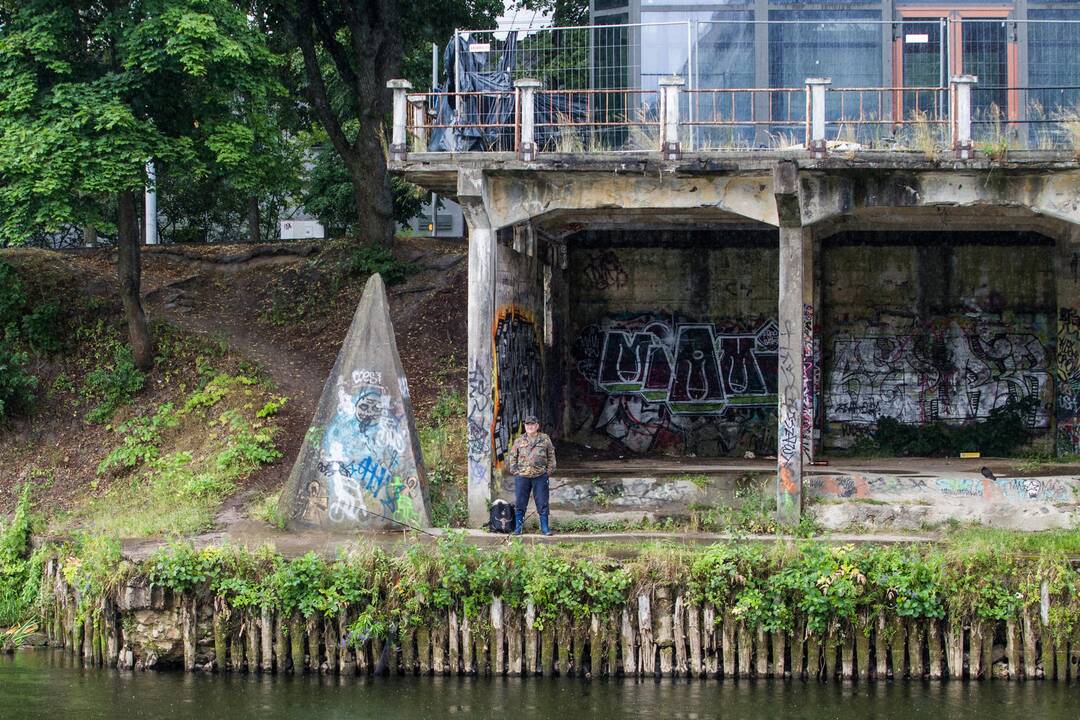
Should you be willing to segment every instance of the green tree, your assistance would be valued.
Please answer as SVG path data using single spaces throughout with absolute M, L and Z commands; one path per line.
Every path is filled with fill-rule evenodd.
M 152 365 L 153 348 L 140 298 L 140 250 L 136 198 L 146 184 L 145 165 L 152 158 L 162 171 L 202 178 L 215 169 L 232 173 L 239 188 L 250 188 L 259 182 L 261 163 L 260 143 L 274 142 L 275 132 L 262 121 L 269 105 L 285 92 L 272 70 L 276 59 L 266 46 L 266 35 L 243 7 L 225 0 L 0 0 L 0 232 L 5 243 L 23 243 L 37 233 L 73 226 L 100 228 L 117 236 L 119 284 L 134 358 L 141 369 Z
M 261 16 L 266 17 L 272 33 L 290 38 L 283 50 L 299 49 L 303 70 L 302 93 L 346 169 L 355 199 L 357 235 L 365 241 L 389 244 L 394 234 L 394 193 L 386 168 L 386 125 L 391 109 L 391 93 L 385 88 L 388 80 L 405 75 L 420 88 L 427 73 L 425 66 L 432 42 L 446 43 L 456 27 L 491 26 L 504 7 L 501 0 L 263 0 Z

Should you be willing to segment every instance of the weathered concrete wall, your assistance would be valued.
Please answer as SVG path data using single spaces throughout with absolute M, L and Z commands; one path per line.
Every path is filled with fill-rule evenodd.
M 527 414 L 546 415 L 544 401 L 545 295 L 543 277 L 543 264 L 537 256 L 535 238 L 519 237 L 513 245 L 498 244 L 497 249 L 495 300 L 495 322 L 493 330 L 494 368 L 493 392 L 494 422 L 493 438 L 495 463 L 500 466 L 515 437 L 524 431 L 523 422 Z M 551 417 L 541 417 L 547 427 Z
M 563 436 L 594 447 L 615 447 L 637 452 L 723 456 L 775 452 L 778 258 L 774 233 L 657 233 L 596 233 L 571 246 L 569 268 L 568 427 L 561 428 Z
M 825 447 L 846 447 L 882 415 L 917 424 L 939 421 L 955 424 L 984 420 L 992 410 L 1018 398 L 1035 397 L 1039 404 L 1030 419 L 1031 427 L 1043 431 L 1049 441 L 1054 412 L 1054 358 L 1056 305 L 1053 243 L 1038 236 L 1021 234 L 913 233 L 901 238 L 893 236 L 842 235 L 826 240 L 823 248 L 821 329 L 823 334 Z

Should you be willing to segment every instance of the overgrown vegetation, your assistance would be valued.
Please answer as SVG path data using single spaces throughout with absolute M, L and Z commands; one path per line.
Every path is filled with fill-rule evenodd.
M 126 537 L 195 532 L 208 527 L 219 504 L 235 491 L 238 481 L 262 465 L 275 461 L 281 454 L 274 441 L 277 430 L 272 418 L 285 402 L 279 396 L 273 396 L 261 381 L 246 375 L 217 371 L 203 360 L 199 383 L 185 396 L 178 410 L 171 402 L 162 403 L 151 412 L 131 418 L 113 429 L 121 441 L 97 464 L 98 477 L 126 480 L 112 483 L 104 493 L 76 508 L 69 517 L 60 517 L 58 524 L 84 526 L 105 534 Z
M 41 572 L 40 558 L 32 555 L 30 544 L 32 528 L 32 519 L 30 509 L 30 499 L 31 485 L 25 484 L 11 520 L 6 524 L 0 521 L 0 627 L 14 624 L 26 618 L 32 603 L 36 599 Z
M 616 560 L 600 546 L 528 547 L 514 541 L 493 549 L 480 549 L 455 532 L 440 539 L 435 547 L 414 543 L 403 555 L 372 547 L 328 561 L 313 553 L 289 560 L 264 549 L 255 552 L 218 547 L 197 551 L 185 543 L 162 550 L 141 566 L 121 569 L 118 559 L 103 565 L 99 547 L 92 576 L 82 577 L 80 588 L 89 603 L 122 574 L 145 574 L 152 584 L 178 592 L 192 591 L 217 596 L 233 608 L 270 608 L 286 614 L 333 616 L 347 608 L 353 619 L 348 638 L 353 642 L 431 623 L 451 608 L 482 628 L 487 621 L 487 607 L 494 595 L 515 610 L 533 604 L 539 629 L 560 618 L 583 620 L 594 614 L 604 617 L 639 594 L 662 586 L 684 595 L 690 604 L 709 604 L 756 629 L 823 633 L 836 626 L 866 631 L 880 613 L 888 618 L 989 620 L 1014 619 L 1023 609 L 1037 611 L 1044 582 L 1050 599 L 1050 633 L 1056 639 L 1070 638 L 1080 618 L 1079 575 L 1063 549 L 1078 547 L 1080 533 L 1073 531 L 1038 535 L 1001 534 L 988 542 L 969 543 L 960 537 L 943 546 L 839 546 L 813 541 L 779 544 L 728 543 L 699 548 L 668 545 L 648 546 L 629 559 Z M 88 559 L 68 559 L 64 566 L 87 573 Z
M 1028 420 L 1039 402 L 1038 398 L 1026 397 L 992 410 L 986 419 L 976 423 L 960 425 L 949 425 L 942 422 L 921 425 L 907 424 L 890 417 L 878 417 L 875 429 L 868 438 L 860 439 L 855 451 L 862 454 L 877 453 L 888 456 L 936 457 L 955 456 L 962 452 L 979 452 L 985 456 L 1010 456 L 1030 441 L 1034 434 Z
M 468 521 L 467 488 L 467 451 L 466 409 L 464 397 L 455 390 L 440 393 L 426 423 L 417 428 L 426 470 L 434 525 L 440 527 L 463 527 Z

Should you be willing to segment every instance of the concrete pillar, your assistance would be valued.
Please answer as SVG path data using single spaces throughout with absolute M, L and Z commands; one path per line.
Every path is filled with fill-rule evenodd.
M 960 75 L 951 77 L 951 124 L 952 145 L 961 159 L 969 159 L 972 155 L 971 118 L 972 113 L 971 92 L 973 85 L 977 83 L 978 77 L 971 75 Z
M 470 526 L 479 526 L 487 520 L 492 495 L 494 406 L 493 401 L 493 334 L 495 307 L 496 236 L 487 214 L 483 194 L 484 180 L 480 170 L 461 169 L 458 178 L 458 197 L 469 231 L 468 280 L 467 312 L 468 316 L 468 386 L 467 409 L 468 444 L 468 501 Z
M 423 152 L 427 150 L 428 140 L 428 134 L 426 108 L 426 96 L 418 94 L 415 94 L 407 96 L 409 106 L 411 114 L 413 131 L 413 152 Z
M 680 141 L 680 120 L 679 116 L 680 108 L 680 90 L 685 84 L 685 79 L 680 76 L 664 76 L 659 79 L 660 105 L 660 130 L 662 145 L 661 151 L 663 159 L 674 160 L 679 158 L 681 152 Z
M 523 78 L 514 82 L 515 87 L 518 91 L 520 136 L 518 151 L 519 156 L 522 160 L 529 161 L 533 160 L 536 154 L 535 131 L 535 108 L 536 92 L 542 87 L 542 83 L 537 79 Z
M 802 506 L 802 476 L 804 461 L 804 417 L 808 399 L 804 396 L 807 370 L 804 363 L 807 308 L 809 308 L 812 328 L 812 307 L 803 302 L 808 292 L 812 294 L 812 243 L 808 241 L 809 233 L 800 227 L 781 227 L 779 231 L 779 287 L 778 412 L 778 445 L 777 500 L 778 518 L 782 523 L 792 524 L 798 522 Z
M 1080 453 L 1080 227 L 1071 226 L 1056 242 L 1055 274 L 1058 311 L 1055 380 L 1055 410 L 1054 417 L 1056 454 L 1060 456 Z
M 390 150 L 392 160 L 405 160 L 407 153 L 407 125 L 408 91 L 412 89 L 412 85 L 408 80 L 400 79 L 392 79 L 387 82 L 387 87 L 393 91 L 393 105 L 392 136 Z
M 826 90 L 831 84 L 831 78 L 807 78 L 805 82 L 807 101 L 807 126 L 808 130 L 807 141 L 807 147 L 813 151 L 818 158 L 826 153 Z

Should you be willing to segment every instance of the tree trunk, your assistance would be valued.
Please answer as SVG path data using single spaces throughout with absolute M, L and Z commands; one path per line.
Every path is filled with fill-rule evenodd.
M 248 239 L 250 243 L 261 243 L 260 207 L 258 198 L 253 196 L 248 199 L 247 210 Z
M 136 206 L 134 193 L 130 191 L 121 191 L 118 200 L 118 220 L 117 263 L 120 292 L 128 327 L 129 340 L 136 366 L 143 371 L 152 368 L 154 353 L 144 310 L 141 303 L 141 271 L 139 233 L 136 218 Z
M 349 170 L 353 185 L 358 215 L 356 237 L 362 242 L 389 246 L 394 239 L 395 225 L 393 214 L 393 199 L 389 176 L 386 169 L 384 152 L 376 130 L 362 134 L 359 151 L 346 153 L 343 157 Z
M 98 236 L 96 228 L 92 226 L 87 226 L 83 228 L 83 238 L 85 247 L 94 248 L 98 248 Z

